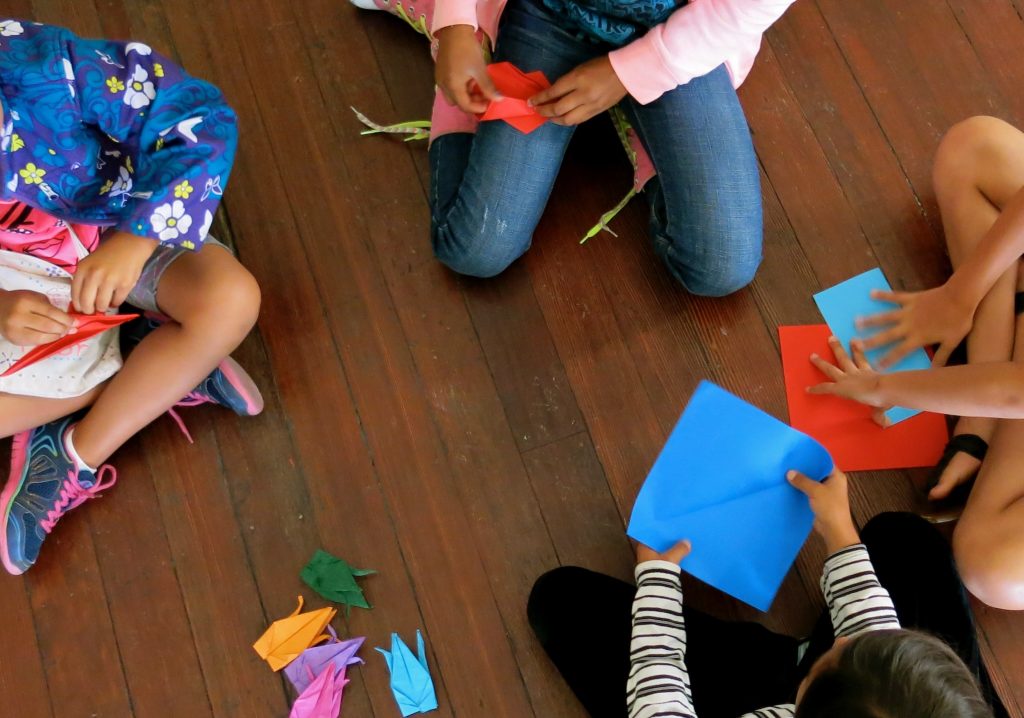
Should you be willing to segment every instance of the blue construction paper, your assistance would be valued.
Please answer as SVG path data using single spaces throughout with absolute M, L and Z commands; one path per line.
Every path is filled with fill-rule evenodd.
M 872 290 L 879 289 L 889 291 L 891 287 L 880 269 L 876 268 L 814 295 L 814 299 L 831 331 L 849 351 L 850 340 L 858 337 L 868 338 L 881 329 L 858 330 L 854 323 L 856 319 L 892 310 L 899 307 L 893 303 L 872 299 L 870 295 Z M 924 349 L 917 349 L 890 368 L 886 369 L 885 373 L 931 368 L 931 362 Z M 893 425 L 915 415 L 921 411 L 894 406 L 885 413 Z M 867 357 L 873 366 L 878 366 L 878 362 L 892 346 L 888 345 L 867 351 Z
M 833 471 L 833 462 L 823 445 L 708 381 L 699 385 L 646 479 L 634 506 L 627 534 L 660 553 L 685 538 L 692 542 L 692 553 L 680 563 L 683 571 L 762 611 L 767 611 L 812 527 L 814 518 L 806 497 L 787 483 L 785 473 L 794 469 L 820 481 Z
M 392 643 L 390 652 L 380 648 L 375 649 L 384 656 L 391 675 L 390 685 L 394 696 L 404 718 L 419 713 L 425 713 L 438 708 L 434 685 L 428 668 L 424 641 L 421 632 L 417 629 L 417 648 L 418 656 L 413 654 L 397 633 L 392 633 L 391 639 Z

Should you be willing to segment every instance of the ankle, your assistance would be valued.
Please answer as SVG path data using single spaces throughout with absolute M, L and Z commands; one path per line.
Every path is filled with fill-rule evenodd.
M 91 456 L 88 451 L 82 452 L 81 447 L 82 441 L 75 442 L 75 434 L 78 424 L 70 426 L 63 439 L 65 451 L 75 464 L 79 471 L 86 471 L 95 474 L 101 461 L 90 461 Z

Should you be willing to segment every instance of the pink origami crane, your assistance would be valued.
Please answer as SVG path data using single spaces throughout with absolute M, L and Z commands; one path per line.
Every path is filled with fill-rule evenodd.
M 483 120 L 503 120 L 527 135 L 548 121 L 544 116 L 528 103 L 529 99 L 541 91 L 549 87 L 550 83 L 542 72 L 538 71 L 524 73 L 509 62 L 499 62 L 487 66 L 487 71 L 498 90 L 502 93 L 503 99 L 490 103 L 486 111 L 479 117 Z
M 338 668 L 331 662 L 314 680 L 312 671 L 306 668 L 311 682 L 295 702 L 288 718 L 338 718 L 341 708 L 343 688 L 349 681 L 346 677 L 346 671 L 345 667 Z
M 356 654 L 365 640 L 364 636 L 341 641 L 333 627 L 327 626 L 332 638 L 326 643 L 308 648 L 299 655 L 295 660 L 285 667 L 284 671 L 298 693 L 303 693 L 308 687 L 313 675 L 320 675 L 330 664 L 339 670 L 349 665 L 364 663 Z

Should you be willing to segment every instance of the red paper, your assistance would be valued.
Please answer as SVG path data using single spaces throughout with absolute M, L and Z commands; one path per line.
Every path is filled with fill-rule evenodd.
M 542 72 L 538 71 L 524 73 L 509 62 L 502 62 L 489 65 L 486 70 L 504 99 L 490 103 L 487 109 L 481 116 L 481 120 L 503 120 L 525 134 L 529 134 L 547 121 L 535 108 L 530 106 L 527 101 L 541 91 L 550 87 L 550 83 Z
M 813 352 L 829 361 L 834 361 L 834 356 L 827 343 L 831 333 L 827 325 L 782 326 L 779 331 L 784 376 L 791 425 L 820 441 L 829 451 L 838 467 L 847 471 L 874 470 L 934 466 L 940 458 L 948 438 L 945 416 L 925 412 L 884 429 L 871 420 L 872 408 L 853 401 L 837 397 L 807 394 L 806 387 L 826 381 L 826 377 L 810 363 L 809 357 Z
M 4 372 L 0 377 L 5 377 L 11 375 L 48 357 L 87 340 L 103 332 L 137 318 L 139 314 L 109 315 L 88 315 L 69 312 L 70 316 L 78 322 L 77 327 L 70 333 L 53 342 L 36 346 L 24 355 Z

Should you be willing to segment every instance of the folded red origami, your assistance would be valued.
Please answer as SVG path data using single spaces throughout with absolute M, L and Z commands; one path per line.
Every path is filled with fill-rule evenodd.
M 835 361 L 828 342 L 831 333 L 827 325 L 782 326 L 779 331 L 784 376 L 791 426 L 814 437 L 827 448 L 838 468 L 850 471 L 908 468 L 934 465 L 941 456 L 948 435 L 945 416 L 924 412 L 884 429 L 871 420 L 873 408 L 835 396 L 807 394 L 806 387 L 828 380 L 808 359 L 814 352 L 828 361 Z
M 542 72 L 538 71 L 524 73 L 509 62 L 502 62 L 488 65 L 487 71 L 498 90 L 504 96 L 502 100 L 491 102 L 485 112 L 480 116 L 482 120 L 503 120 L 525 134 L 529 134 L 548 120 L 526 101 L 541 91 L 550 87 L 550 83 Z
M 73 312 L 68 313 L 78 323 L 68 334 L 53 342 L 36 346 L 30 350 L 4 372 L 0 376 L 5 377 L 13 374 L 46 358 L 85 341 L 114 327 L 118 326 L 138 317 L 138 314 L 109 315 L 86 315 Z

